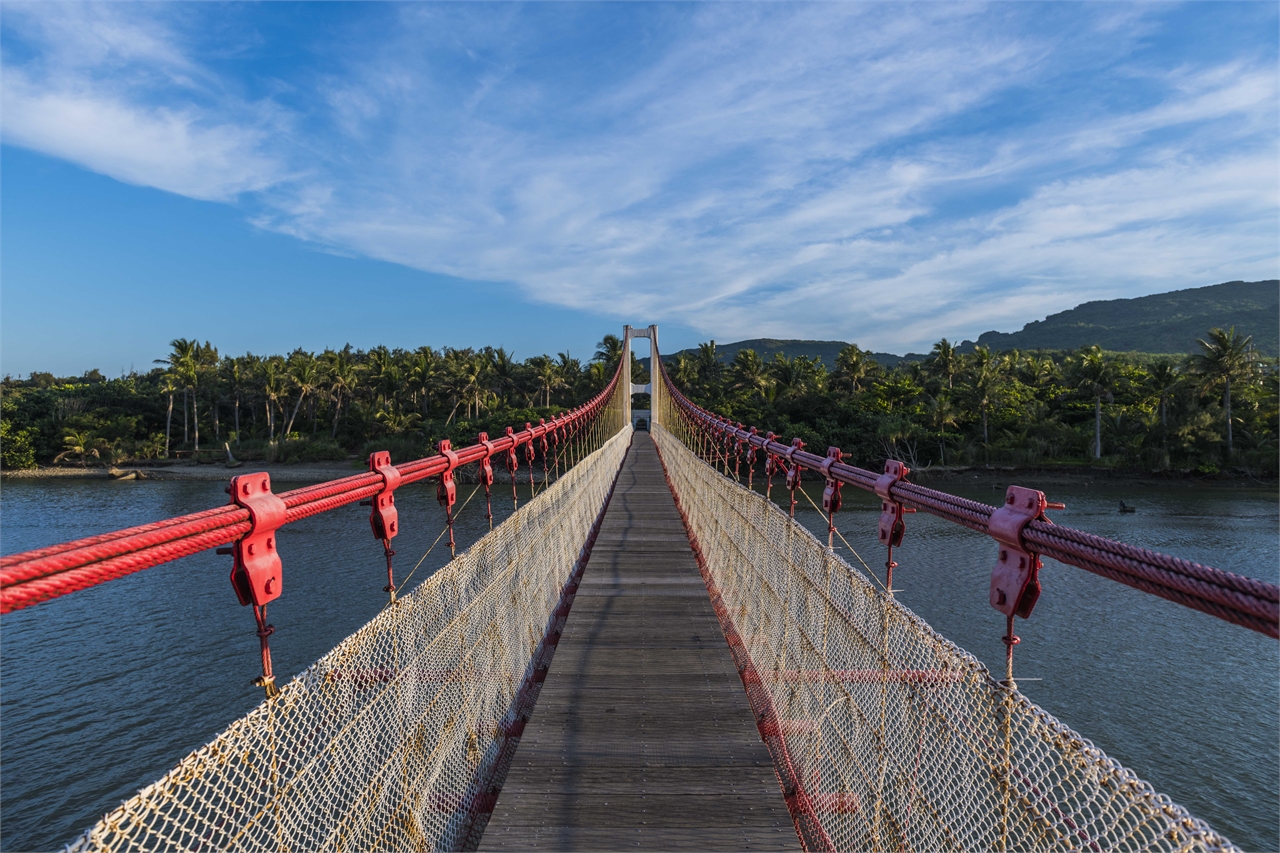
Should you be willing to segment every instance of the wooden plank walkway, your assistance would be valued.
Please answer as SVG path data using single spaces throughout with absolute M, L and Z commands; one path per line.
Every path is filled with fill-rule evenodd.
M 797 850 L 800 845 L 715 614 L 648 432 L 638 432 L 634 440 L 544 684 L 479 849 L 616 850 L 620 849 Z

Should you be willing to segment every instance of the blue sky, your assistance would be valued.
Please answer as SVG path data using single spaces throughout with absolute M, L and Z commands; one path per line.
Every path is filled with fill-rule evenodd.
M 331 346 L 506 345 L 521 357 L 566 349 L 581 356 L 622 323 L 661 325 L 664 349 L 762 336 L 851 340 L 880 351 L 926 351 L 933 341 L 1011 329 L 1082 302 L 1280 274 L 1280 128 L 1277 4 L 783 4 L 184 4 L 3 4 L 3 113 L 0 164 L 0 371 L 144 369 L 177 336 L 209 339 L 228 354 Z

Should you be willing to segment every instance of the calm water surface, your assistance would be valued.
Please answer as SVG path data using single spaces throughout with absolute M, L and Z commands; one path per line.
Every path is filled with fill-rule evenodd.
M 261 690 L 248 684 L 259 672 L 252 614 L 238 604 L 227 579 L 231 559 L 207 552 L 3 617 L 0 627 L 0 847 L 7 851 L 58 848 L 260 702 Z M 1039 704 L 1248 850 L 1280 850 L 1280 658 L 1275 641 L 1067 566 L 1049 562 L 1041 575 L 1045 591 L 1030 621 L 1020 622 L 1016 672 L 1021 688 Z M 1272 581 L 1280 574 L 1276 492 L 1269 490 L 1206 490 L 1180 486 L 1051 489 L 1069 507 L 1053 517 L 1064 524 Z M 278 537 L 285 564 L 285 593 L 271 608 L 273 660 L 279 681 L 301 670 L 373 616 L 385 602 L 381 548 L 369 532 L 366 509 L 352 506 L 286 527 Z M 7 481 L 0 495 L 3 553 L 11 553 L 222 504 L 226 499 L 219 482 Z M 998 672 L 1003 662 L 1003 618 L 985 603 L 994 547 L 990 540 L 924 515 L 913 515 L 894 576 L 901 601 Z M 430 485 L 416 484 L 397 492 L 403 534 L 396 540 L 398 577 L 403 578 L 439 532 L 444 521 Z M 884 554 L 875 541 L 876 503 L 849 487 L 839 525 L 855 548 L 882 578 Z M 487 530 L 482 493 L 460 515 L 456 533 L 462 547 Z M 414 586 L 446 561 L 449 551 L 441 544 L 410 581 Z M 949 486 L 947 490 L 995 504 L 1003 491 Z M 803 501 L 797 518 L 825 537 L 825 521 Z M 495 486 L 495 522 L 510 514 L 510 491 Z M 1140 507 L 1134 516 L 1114 511 L 1120 498 Z

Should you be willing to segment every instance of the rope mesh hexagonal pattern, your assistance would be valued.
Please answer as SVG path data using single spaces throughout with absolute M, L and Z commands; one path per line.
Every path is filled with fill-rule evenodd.
M 653 433 L 721 621 L 803 843 L 809 849 L 864 850 L 1235 850 L 1224 838 L 1020 694 L 998 683 L 981 663 L 880 590 L 773 503 L 714 471 L 665 428 L 682 429 L 675 412 L 664 411 Z
M 71 850 L 277 850 L 392 851 L 473 847 L 494 804 L 493 780 L 501 781 L 532 703 L 548 637 L 567 609 L 562 606 L 588 552 L 587 539 L 605 504 L 629 444 L 630 426 L 623 424 L 619 404 L 601 426 L 612 437 L 502 524 L 381 613 L 207 745 L 190 754 L 165 776 L 110 813 L 72 845 Z

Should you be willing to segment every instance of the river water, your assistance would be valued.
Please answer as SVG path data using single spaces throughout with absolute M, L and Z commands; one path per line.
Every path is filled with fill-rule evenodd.
M 230 560 L 210 551 L 6 616 L 0 622 L 0 849 L 47 850 L 65 843 L 260 702 L 262 692 L 248 683 L 260 672 L 252 614 L 238 605 L 227 578 Z M 1045 591 L 1030 621 L 1020 622 L 1015 674 L 1022 689 L 1036 702 L 1247 850 L 1280 850 L 1280 656 L 1275 641 L 1050 560 L 1041 574 Z M 1181 485 L 1056 487 L 1049 494 L 1069 507 L 1052 515 L 1060 523 L 1275 582 L 1280 574 L 1280 526 L 1274 489 L 1207 489 Z M 270 607 L 274 669 L 282 684 L 374 615 L 385 601 L 383 559 L 367 525 L 367 509 L 351 506 L 289 526 L 278 536 L 284 563 L 285 595 Z M 0 493 L 3 553 L 11 553 L 222 504 L 226 499 L 220 482 L 10 480 Z M 901 601 L 999 673 L 1003 660 L 1003 618 L 985 603 L 994 547 L 990 540 L 923 514 L 911 515 L 894 580 Z M 398 578 L 403 578 L 443 527 L 443 515 L 428 484 L 398 491 L 402 533 L 396 541 Z M 838 524 L 855 550 L 883 577 L 883 551 L 875 540 L 877 503 L 849 486 Z M 460 548 L 487 530 L 482 493 L 460 514 L 456 530 Z M 449 552 L 442 542 L 416 572 L 411 587 L 444 563 Z M 1002 490 L 948 485 L 946 490 L 996 504 Z M 802 500 L 796 517 L 825 538 L 826 522 Z M 511 513 L 510 489 L 495 486 L 495 523 Z M 1131 516 L 1115 512 L 1120 498 L 1139 507 Z M 820 484 L 808 483 L 809 494 L 819 500 Z M 473 487 L 461 486 L 460 504 Z

